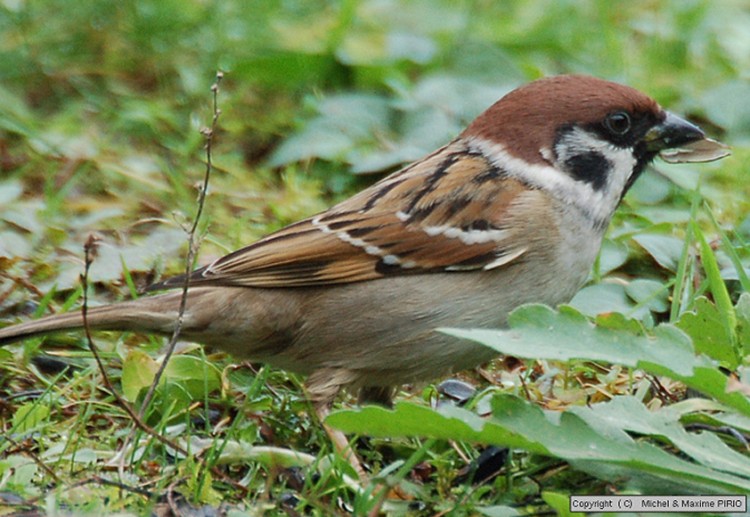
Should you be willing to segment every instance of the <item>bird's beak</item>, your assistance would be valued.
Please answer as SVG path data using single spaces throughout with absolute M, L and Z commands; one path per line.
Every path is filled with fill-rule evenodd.
M 648 131 L 644 138 L 648 150 L 658 152 L 661 158 L 670 163 L 699 162 L 706 162 L 720 159 L 730 154 L 729 147 L 717 141 L 707 138 L 702 130 L 693 124 L 667 111 L 666 116 L 662 122 Z

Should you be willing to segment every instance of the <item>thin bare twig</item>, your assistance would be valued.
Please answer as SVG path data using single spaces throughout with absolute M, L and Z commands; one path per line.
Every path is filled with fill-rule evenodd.
M 191 277 L 194 261 L 198 248 L 198 242 L 196 234 L 204 208 L 210 178 L 213 167 L 212 162 L 212 152 L 214 135 L 218 126 L 218 120 L 221 112 L 218 106 L 218 99 L 219 85 L 224 76 L 220 70 L 216 75 L 216 80 L 211 89 L 213 96 L 213 113 L 211 126 L 200 130 L 205 139 L 206 159 L 206 166 L 203 181 L 199 193 L 197 211 L 192 224 L 188 232 L 188 250 L 185 262 L 185 270 L 183 287 L 178 314 L 174 330 L 167 346 L 165 356 L 143 401 L 139 414 L 143 416 L 153 397 L 163 374 L 173 353 L 183 325 Z
M 138 428 L 164 445 L 187 457 L 189 454 L 187 450 L 158 432 L 143 421 L 143 414 L 148 406 L 171 355 L 179 336 L 186 307 L 190 273 L 197 249 L 195 236 L 204 206 L 212 165 L 212 155 L 213 135 L 216 131 L 219 116 L 218 99 L 219 83 L 223 77 L 223 73 L 218 71 L 215 84 L 211 88 L 213 95 L 213 115 L 211 127 L 202 131 L 206 139 L 206 150 L 207 156 L 206 171 L 199 197 L 198 211 L 189 232 L 189 247 L 186 262 L 186 272 L 177 324 L 169 343 L 167 353 L 144 401 L 140 411 L 136 412 L 112 385 L 91 334 L 88 319 L 88 277 L 90 268 L 95 258 L 98 238 L 90 236 L 84 246 L 85 256 L 84 272 L 81 277 L 83 292 L 82 316 L 84 329 L 90 350 L 94 356 L 103 379 L 106 389 L 112 394 L 119 406 L 123 408 Z M 247 493 L 247 488 L 227 476 L 215 466 L 209 470 L 219 479 L 231 485 L 243 494 Z M 195 458 L 203 467 L 207 467 L 205 459 L 200 457 Z
M 85 260 L 84 271 L 81 278 L 83 293 L 82 315 L 84 331 L 86 336 L 88 345 L 97 364 L 107 390 L 115 399 L 119 406 L 123 408 L 133 420 L 136 426 L 165 445 L 183 454 L 188 455 L 186 450 L 162 435 L 145 423 L 141 417 L 119 393 L 112 384 L 97 347 L 92 337 L 88 319 L 88 277 L 91 266 L 97 254 L 98 237 L 91 235 L 84 245 Z

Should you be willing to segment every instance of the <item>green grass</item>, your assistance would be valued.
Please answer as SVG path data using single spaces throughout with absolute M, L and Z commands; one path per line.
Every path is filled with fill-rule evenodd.
M 569 494 L 742 491 L 750 475 L 747 469 L 747 358 L 750 345 L 749 256 L 750 81 L 749 9 L 740 1 L 571 2 L 386 0 L 209 2 L 130 0 L 114 3 L 44 1 L 0 3 L 0 319 L 6 321 L 75 308 L 81 300 L 82 245 L 92 231 L 104 239 L 90 274 L 90 297 L 98 303 L 126 298 L 156 277 L 181 271 L 186 239 L 182 226 L 192 219 L 204 164 L 202 127 L 211 123 L 211 85 L 218 69 L 226 72 L 219 98 L 222 113 L 214 148 L 215 167 L 201 230 L 200 264 L 327 206 L 450 138 L 492 101 L 514 86 L 544 75 L 567 72 L 587 73 L 629 84 L 649 93 L 667 108 L 690 117 L 733 148 L 732 158 L 703 166 L 657 164 L 627 196 L 614 221 L 590 283 L 557 318 L 575 334 L 591 331 L 609 338 L 657 340 L 679 328 L 684 343 L 711 359 L 710 367 L 700 369 L 625 353 L 621 356 L 551 356 L 543 339 L 523 360 L 497 362 L 460 376 L 478 389 L 464 408 L 428 409 L 441 396 L 433 386 L 404 387 L 395 415 L 373 409 L 340 413 L 331 421 L 355 432 L 353 446 L 378 478 L 416 495 L 413 502 L 383 504 L 391 514 L 499 515 L 563 511 Z M 347 482 L 348 465 L 336 455 L 305 400 L 297 376 L 186 345 L 179 349 L 146 417 L 147 424 L 192 452 L 186 458 L 134 427 L 129 417 L 102 387 L 101 377 L 81 336 L 72 335 L 0 349 L 0 513 L 31 508 L 95 514 L 125 512 L 141 515 L 177 504 L 224 506 L 236 515 L 364 514 L 379 503 Z M 160 339 L 111 333 L 96 335 L 110 377 L 126 398 L 137 402 L 159 362 Z M 465 476 L 484 444 L 513 445 L 498 477 L 476 484 Z M 601 456 L 581 463 L 581 435 L 628 459 Z M 563 445 L 532 434 L 559 418 Z M 538 329 L 518 315 L 518 331 L 534 336 Z M 483 429 L 464 430 L 481 417 Z M 415 418 L 441 432 L 414 426 Z

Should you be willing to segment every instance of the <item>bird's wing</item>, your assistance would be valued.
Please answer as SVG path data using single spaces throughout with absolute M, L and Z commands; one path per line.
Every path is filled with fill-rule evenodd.
M 376 279 L 392 275 L 489 269 L 502 266 L 516 259 L 526 251 L 512 231 L 504 227 L 505 212 L 517 195 L 526 188 L 517 181 L 506 177 L 481 154 L 475 154 L 454 142 L 432 154 L 425 159 L 397 172 L 347 200 L 318 215 L 290 225 L 246 247 L 224 256 L 191 274 L 191 285 L 218 285 L 260 287 L 294 287 L 339 284 Z M 179 287 L 184 283 L 184 277 L 173 277 L 153 288 Z

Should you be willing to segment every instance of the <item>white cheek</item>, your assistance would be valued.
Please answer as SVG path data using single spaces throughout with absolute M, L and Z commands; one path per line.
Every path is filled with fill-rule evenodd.
M 608 142 L 599 138 L 594 134 L 580 128 L 575 128 L 561 139 L 555 147 L 557 158 L 556 162 L 560 168 L 568 159 L 577 155 L 593 152 L 597 153 L 604 157 L 613 165 L 606 177 L 602 191 L 616 191 L 618 198 L 635 167 L 636 161 L 631 148 L 624 148 L 615 146 Z M 586 183 L 577 180 L 576 183 Z M 555 162 L 554 157 L 551 161 Z
M 618 199 L 625 187 L 625 185 L 633 173 L 637 163 L 633 153 L 632 149 L 617 148 L 610 146 L 610 150 L 609 158 L 612 162 L 614 166 L 613 172 L 608 183 L 610 190 L 615 190 L 618 195 Z
M 556 146 L 557 160 L 558 167 L 562 168 L 567 159 L 574 156 L 591 152 L 595 152 L 606 158 L 611 166 L 604 176 L 604 183 L 599 189 L 595 189 L 589 182 L 574 180 L 574 193 L 596 220 L 604 221 L 609 219 L 617 206 L 628 180 L 632 174 L 637 163 L 631 148 L 624 148 L 615 146 L 591 133 L 580 128 L 576 128 L 564 137 Z

